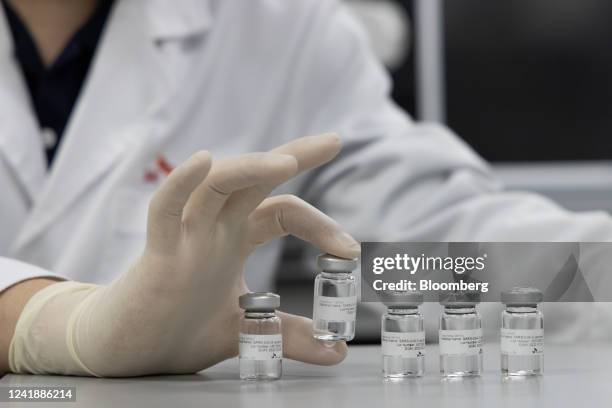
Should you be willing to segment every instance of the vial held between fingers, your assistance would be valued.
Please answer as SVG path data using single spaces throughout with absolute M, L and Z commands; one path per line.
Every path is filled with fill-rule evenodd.
M 317 265 L 321 272 L 315 277 L 313 315 L 313 336 L 317 339 L 331 341 L 348 341 L 354 339 L 356 314 L 356 280 L 352 273 L 357 266 L 357 260 L 341 258 L 328 254 L 322 254 L 317 259 Z

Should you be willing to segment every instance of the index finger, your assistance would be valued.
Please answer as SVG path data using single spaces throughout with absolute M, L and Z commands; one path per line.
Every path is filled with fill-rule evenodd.
M 325 133 L 320 135 L 302 137 L 271 150 L 271 152 L 275 153 L 291 155 L 295 157 L 298 163 L 298 171 L 303 172 L 320 166 L 332 160 L 340 151 L 342 147 L 342 143 L 338 134 L 334 133 Z
M 296 159 L 298 166 L 298 174 L 325 164 L 337 156 L 342 147 L 341 138 L 335 133 L 327 133 L 319 135 L 303 137 L 292 141 L 276 148 L 270 151 L 272 153 L 283 154 L 292 156 Z M 268 183 L 236 192 L 227 202 L 226 207 L 226 211 L 235 215 L 240 215 L 243 217 L 249 214 L 280 184 L 277 183 Z

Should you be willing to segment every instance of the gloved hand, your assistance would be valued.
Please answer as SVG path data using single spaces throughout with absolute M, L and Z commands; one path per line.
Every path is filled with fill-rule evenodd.
M 65 282 L 54 284 L 34 295 L 20 316 L 9 353 L 10 367 L 15 372 L 48 373 L 107 376 L 131 376 L 161 373 L 193 373 L 237 354 L 238 322 L 242 312 L 238 306 L 238 296 L 248 291 L 243 276 L 243 266 L 246 258 L 256 247 L 276 237 L 292 234 L 317 246 L 323 251 L 346 257 L 356 257 L 359 253 L 359 245 L 331 219 L 297 197 L 288 195 L 266 198 L 274 188 L 302 171 L 318 166 L 330 160 L 339 152 L 341 144 L 338 136 L 331 134 L 299 139 L 268 153 L 249 154 L 213 162 L 209 153 L 199 152 L 173 171 L 154 196 L 149 207 L 146 249 L 135 265 L 107 286 Z M 317 364 L 336 364 L 346 355 L 346 344 L 339 343 L 332 347 L 315 341 L 312 337 L 311 320 L 279 312 L 282 319 L 285 357 Z

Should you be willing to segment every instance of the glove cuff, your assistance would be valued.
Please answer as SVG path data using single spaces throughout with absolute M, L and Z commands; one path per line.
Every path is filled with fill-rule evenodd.
M 74 342 L 74 328 L 85 305 L 87 299 L 100 286 L 75 282 L 60 282 L 49 286 L 36 293 L 27 303 L 18 320 L 9 350 L 9 366 L 12 372 L 17 373 L 77 375 L 90 376 L 98 376 L 83 364 L 77 353 Z

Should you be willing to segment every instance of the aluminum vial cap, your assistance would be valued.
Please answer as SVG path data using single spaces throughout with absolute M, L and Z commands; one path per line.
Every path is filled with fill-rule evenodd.
M 320 270 L 331 273 L 349 273 L 357 268 L 357 259 L 350 259 L 338 257 L 330 254 L 322 254 L 317 257 L 317 265 Z
M 250 292 L 252 293 L 247 293 L 239 297 L 239 307 L 247 311 L 262 312 L 273 311 L 280 307 L 280 296 L 274 293 L 262 292 Z
M 515 287 L 511 289 L 502 292 L 501 297 L 501 302 L 507 305 L 512 306 L 532 306 L 542 302 L 543 300 L 543 293 L 536 288 L 529 287 L 525 288 L 519 287 Z

